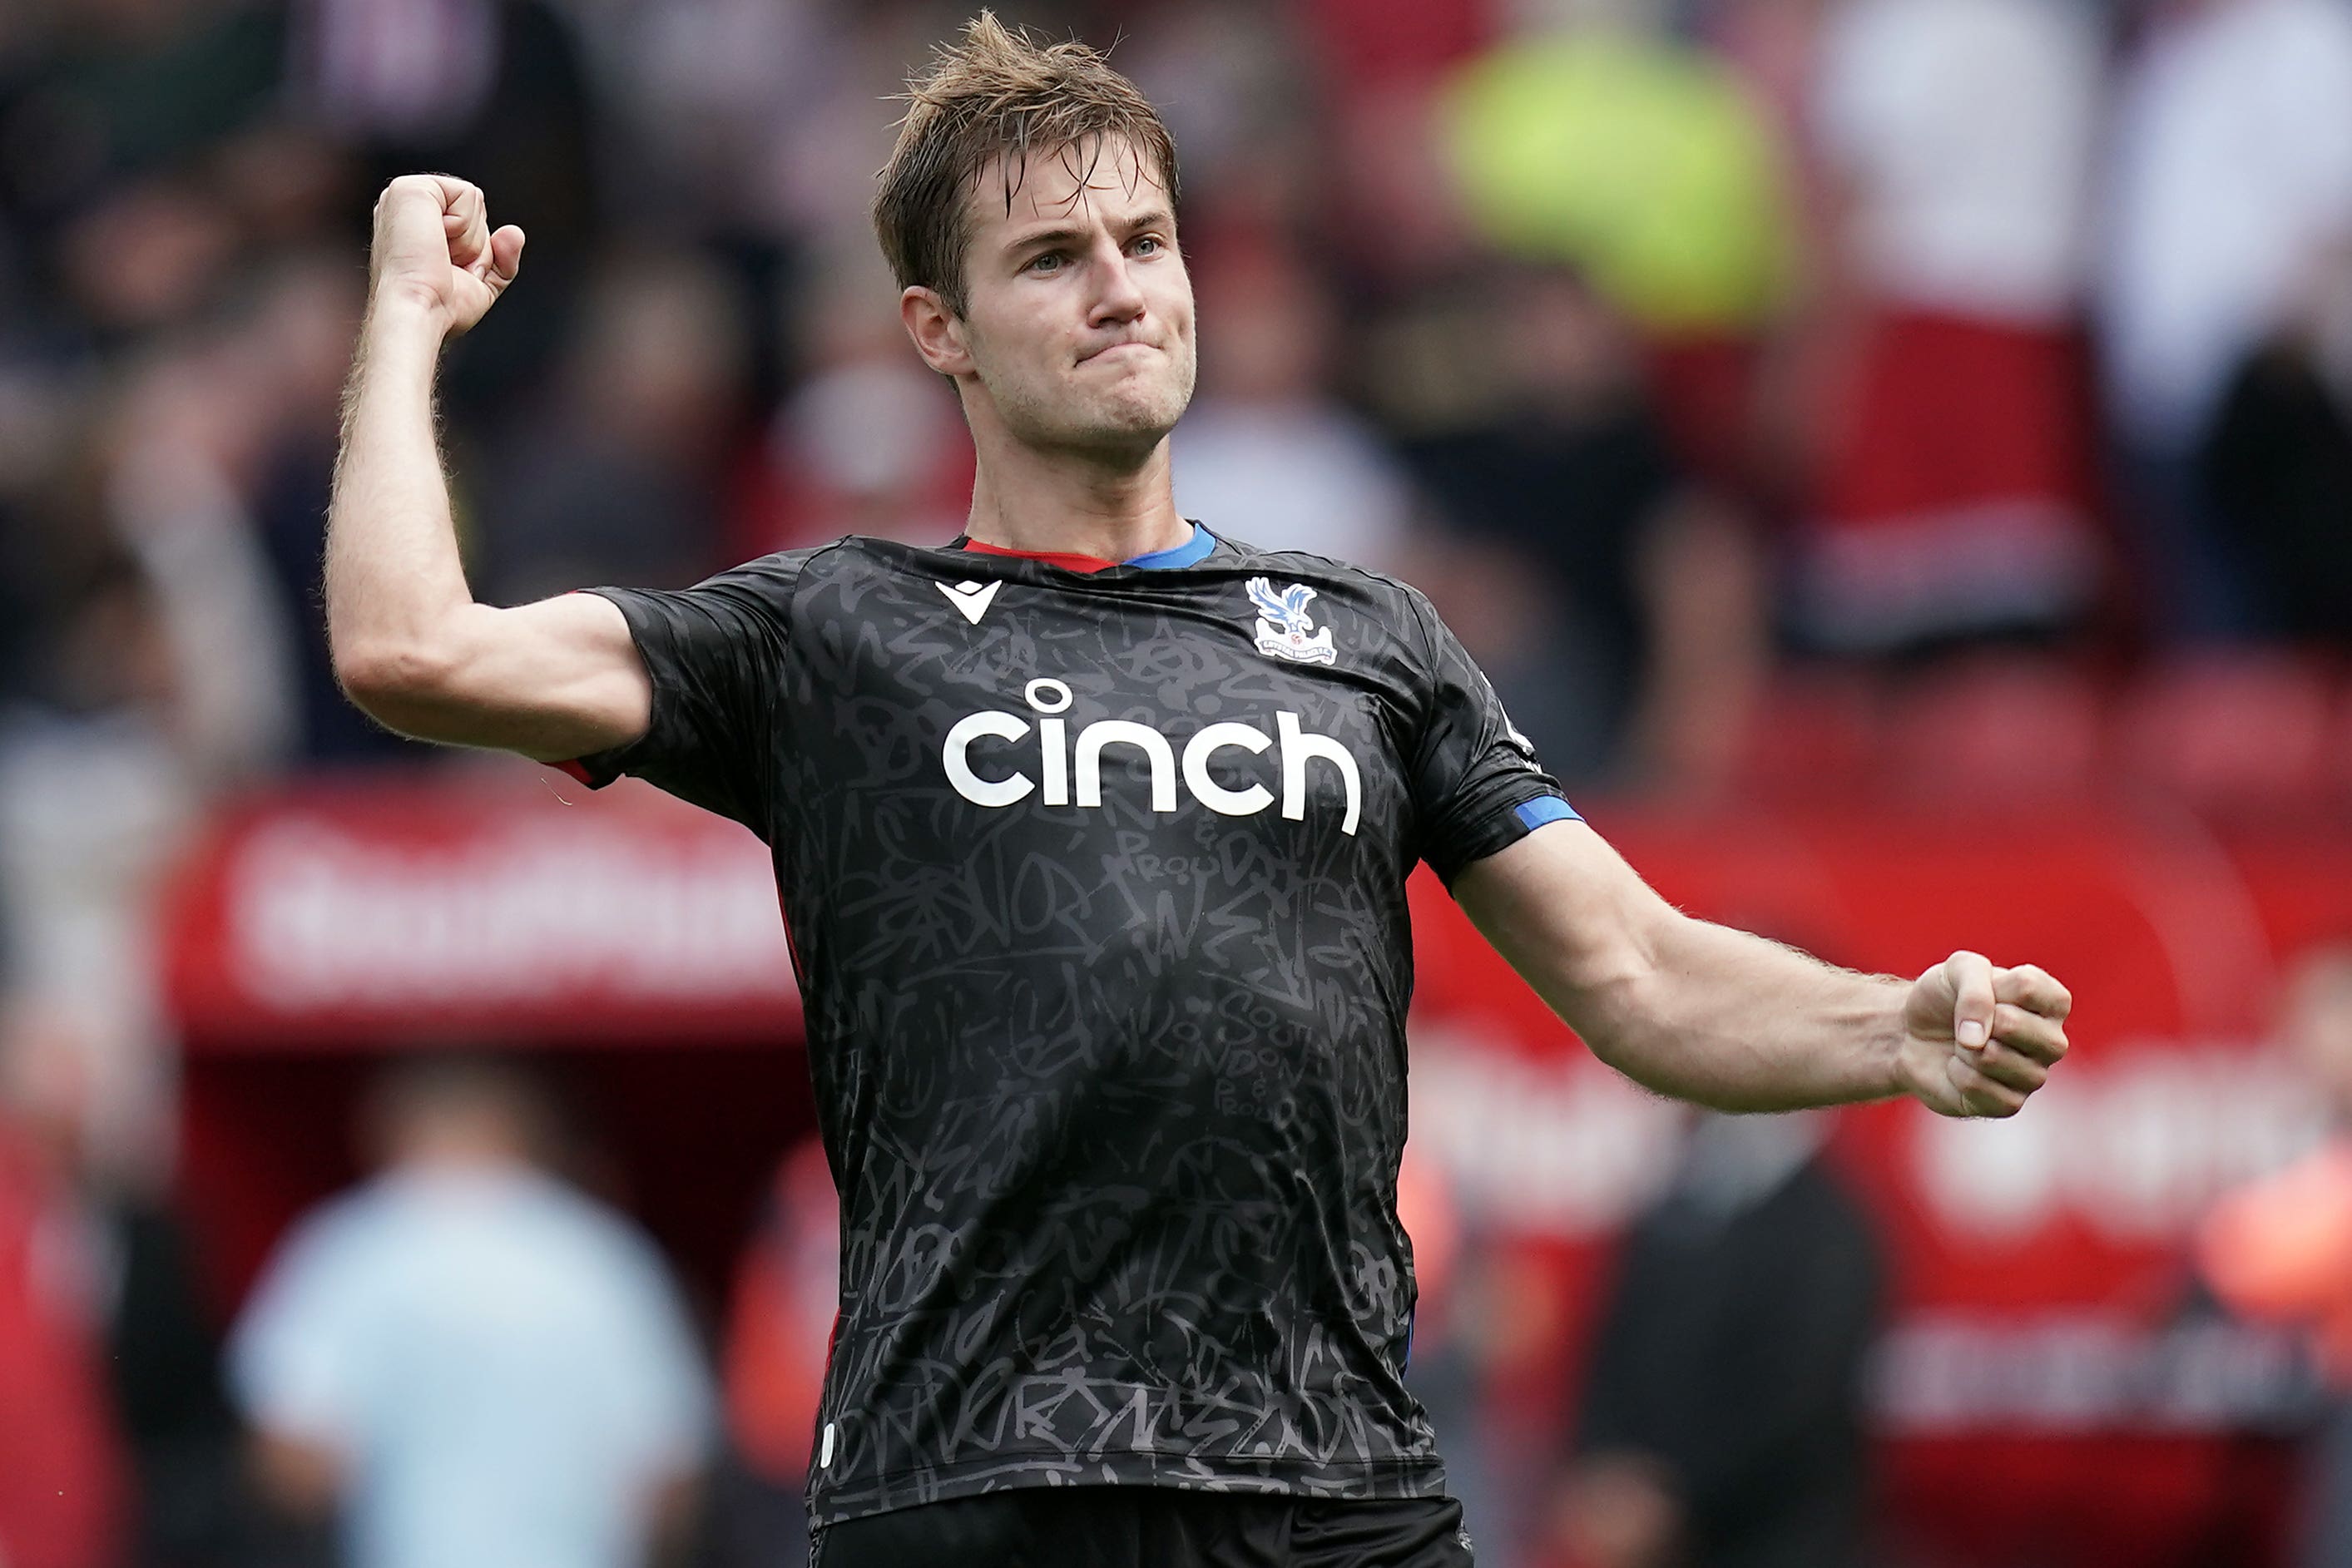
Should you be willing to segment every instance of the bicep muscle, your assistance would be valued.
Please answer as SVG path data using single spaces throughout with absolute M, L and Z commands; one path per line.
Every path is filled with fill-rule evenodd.
M 574 593 L 509 609 L 473 604 L 457 612 L 430 656 L 380 676 L 347 672 L 345 683 L 362 707 L 391 727 L 427 740 L 516 751 L 543 761 L 566 760 L 625 744 L 645 734 L 651 717 L 652 683 L 619 607 L 596 594 Z

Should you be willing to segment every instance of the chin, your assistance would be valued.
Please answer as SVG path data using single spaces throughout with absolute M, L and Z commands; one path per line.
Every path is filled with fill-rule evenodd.
M 1097 399 L 1072 410 L 1060 434 L 1068 445 L 1108 450 L 1153 446 L 1173 428 L 1189 404 L 1189 394 L 1173 389 L 1136 389 L 1124 394 Z
M 1181 367 L 1167 366 L 1155 374 L 1133 373 L 1087 385 L 1083 370 L 1071 379 L 990 387 L 1007 432 L 1030 447 L 1099 453 L 1148 453 L 1171 430 L 1191 402 L 1192 379 Z

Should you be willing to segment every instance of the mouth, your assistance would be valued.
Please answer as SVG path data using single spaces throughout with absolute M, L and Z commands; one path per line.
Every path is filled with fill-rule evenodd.
M 1124 350 L 1136 350 L 1157 351 L 1156 346 L 1139 340 L 1125 340 L 1093 351 L 1082 357 L 1079 363 L 1118 354 Z

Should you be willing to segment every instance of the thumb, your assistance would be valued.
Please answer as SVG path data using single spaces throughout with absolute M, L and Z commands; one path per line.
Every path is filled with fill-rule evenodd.
M 1953 953 L 1944 967 L 1955 998 L 1953 1019 L 1954 1039 L 1962 1048 L 1981 1049 L 1989 1039 L 1996 1006 L 1993 967 L 1984 956 L 1965 950 Z
M 493 288 L 501 290 L 517 275 L 525 241 L 524 233 L 519 226 L 509 225 L 492 233 L 486 254 L 480 264 L 483 277 Z

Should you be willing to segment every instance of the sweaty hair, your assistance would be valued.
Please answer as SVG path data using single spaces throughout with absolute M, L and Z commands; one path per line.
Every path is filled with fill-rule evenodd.
M 901 288 L 917 285 L 934 289 L 959 318 L 968 306 L 964 273 L 970 237 L 965 198 L 992 158 L 1003 159 L 1003 196 L 1008 214 L 1031 155 L 1059 156 L 1089 172 L 1112 138 L 1125 141 L 1141 172 L 1154 179 L 1174 204 L 1177 195 L 1176 159 L 1171 138 L 1154 108 L 1130 80 L 1109 67 L 1103 54 L 1076 40 L 1043 47 L 984 10 L 966 26 L 960 44 L 939 47 L 929 72 L 909 80 L 896 146 L 881 174 L 873 213 L 878 239 Z

